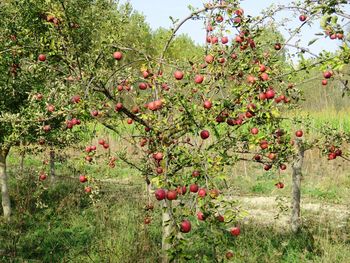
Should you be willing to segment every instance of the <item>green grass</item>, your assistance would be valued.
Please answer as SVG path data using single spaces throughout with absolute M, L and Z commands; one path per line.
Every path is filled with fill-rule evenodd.
M 319 111 L 304 111 L 290 112 L 286 115 L 293 117 L 304 118 L 310 125 L 310 132 L 312 133 L 316 132 L 321 129 L 325 124 L 332 128 L 338 131 L 342 131 L 348 133 L 350 132 L 350 119 L 349 117 L 350 113 L 350 109 L 347 109 L 339 111 L 331 108 L 326 108 L 328 109 L 323 109 Z M 284 124 L 289 127 L 288 123 Z
M 105 191 L 92 199 L 83 192 L 80 184 L 63 181 L 53 186 L 38 184 L 34 177 L 28 177 L 19 181 L 11 181 L 11 196 L 15 209 L 11 224 L 0 223 L 0 262 L 7 262 L 147 262 L 151 263 L 159 262 L 161 234 L 160 207 L 156 205 L 155 211 L 147 212 L 143 209 L 146 202 L 140 186 L 130 187 L 117 187 L 113 184 L 105 185 Z M 253 223 L 245 223 L 241 224 L 242 234 L 232 244 L 231 250 L 235 253 L 232 262 L 263 262 L 291 262 L 347 262 L 350 255 L 350 224 L 337 229 L 327 221 L 321 221 L 317 218 L 307 215 L 304 224 L 304 229 L 295 236 L 285 229 Z M 198 254 L 198 259 L 185 262 L 214 262 L 210 252 L 212 248 L 205 243 L 201 242 L 187 247 L 187 253 Z M 151 225 L 144 225 L 143 220 L 146 215 L 152 217 Z M 194 222 L 193 227 L 193 234 L 200 230 Z M 223 259 L 224 254 L 218 254 Z
M 14 209 L 14 215 L 9 225 L 1 221 L 0 228 L 0 262 L 7 262 L 97 262 L 156 262 L 158 256 L 160 235 L 159 228 L 156 223 L 160 216 L 154 216 L 155 223 L 149 226 L 144 226 L 143 222 L 145 215 L 144 207 L 145 201 L 141 194 L 140 186 L 131 187 L 124 189 L 116 188 L 111 184 L 109 191 L 102 192 L 97 196 L 90 196 L 83 192 L 82 184 L 64 181 L 51 186 L 46 182 L 40 184 L 34 176 L 30 176 L 21 180 L 11 180 L 11 197 Z

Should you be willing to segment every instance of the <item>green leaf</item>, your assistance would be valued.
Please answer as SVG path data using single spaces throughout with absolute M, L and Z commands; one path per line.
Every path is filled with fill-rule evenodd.
M 315 43 L 319 38 L 316 38 L 312 39 L 310 42 L 309 40 L 308 46 L 309 46 Z

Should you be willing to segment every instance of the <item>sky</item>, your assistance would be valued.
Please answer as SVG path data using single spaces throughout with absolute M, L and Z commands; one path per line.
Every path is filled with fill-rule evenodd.
M 182 19 L 191 13 L 188 8 L 189 4 L 195 7 L 203 7 L 203 0 L 121 0 L 121 3 L 130 2 L 134 9 L 144 14 L 152 29 L 156 29 L 160 27 L 170 28 L 172 24 L 170 17 Z M 291 2 L 290 0 L 241 0 L 241 6 L 244 10 L 246 15 L 250 15 L 255 16 L 272 4 L 287 4 Z M 191 20 L 185 24 L 179 32 L 180 33 L 184 33 L 191 37 L 197 44 L 205 44 L 205 30 L 203 30 L 203 22 Z M 313 52 L 317 54 L 324 49 L 331 51 L 335 51 L 341 42 L 341 41 L 326 39 L 322 38 L 309 47 Z M 300 45 L 306 47 L 310 40 L 316 38 L 315 33 L 320 32 L 319 24 L 314 24 L 316 25 L 304 27 L 301 33 L 303 36 Z M 295 28 L 301 23 L 296 15 L 288 11 L 278 14 L 277 19 L 279 20 L 287 17 L 291 19 L 290 25 Z M 287 33 L 282 31 L 282 33 L 286 38 L 290 37 Z M 295 39 L 290 42 L 294 44 L 297 39 Z

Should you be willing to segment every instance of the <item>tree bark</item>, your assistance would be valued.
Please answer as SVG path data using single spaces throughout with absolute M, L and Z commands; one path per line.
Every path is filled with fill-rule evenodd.
M 23 175 L 24 171 L 24 165 L 25 155 L 25 151 L 23 151 L 25 150 L 21 151 L 20 156 L 20 174 Z
M 6 149 L 0 149 L 0 181 L 1 189 L 2 205 L 4 217 L 5 219 L 9 219 L 11 214 L 11 206 L 9 193 L 8 186 L 8 179 L 6 171 L 6 159 L 9 152 L 9 148 L 4 148 Z
M 302 145 L 301 139 L 297 139 L 296 141 L 297 151 L 298 149 L 297 155 L 293 163 L 292 168 L 292 205 L 291 224 L 291 228 L 294 233 L 296 233 L 300 230 L 301 226 L 300 210 L 301 192 L 301 186 L 302 168 L 304 157 L 304 153 L 305 151 Z
M 51 183 L 54 183 L 55 179 L 55 153 L 54 149 L 51 149 L 50 152 L 50 179 Z
M 171 233 L 171 226 L 172 228 L 171 217 L 169 211 L 169 209 L 171 209 L 167 204 L 167 200 L 165 200 L 164 203 L 162 218 L 162 263 L 168 263 L 169 261 L 169 259 L 168 252 L 171 247 L 170 241 L 167 239 L 170 237 Z

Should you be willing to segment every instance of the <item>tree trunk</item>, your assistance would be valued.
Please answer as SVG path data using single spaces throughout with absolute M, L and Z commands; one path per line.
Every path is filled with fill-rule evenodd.
M 171 219 L 169 211 L 169 209 L 171 209 L 167 204 L 167 200 L 165 200 L 164 203 L 162 218 L 162 263 L 168 263 L 169 261 L 169 259 L 168 252 L 171 247 L 170 241 L 168 239 L 171 234 L 171 228 L 172 226 Z
M 11 214 L 11 206 L 8 188 L 8 179 L 6 171 L 6 159 L 9 152 L 9 149 L 5 148 L 7 149 L 0 149 L 0 181 L 1 189 L 2 205 L 4 217 L 5 219 L 9 219 Z
M 301 186 L 302 168 L 304 157 L 304 153 L 305 151 L 302 145 L 301 146 L 302 143 L 300 139 L 296 139 L 296 145 L 298 150 L 297 155 L 293 163 L 292 168 L 292 205 L 291 224 L 291 228 L 294 233 L 296 233 L 300 230 L 301 226 L 300 210 L 301 192 Z
M 52 184 L 55 180 L 55 153 L 54 149 L 51 149 L 50 152 L 50 180 Z
M 23 175 L 24 171 L 24 165 L 25 155 L 25 151 L 23 151 L 25 150 L 21 151 L 20 156 L 20 174 Z

